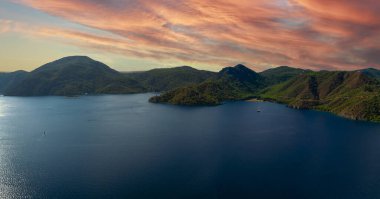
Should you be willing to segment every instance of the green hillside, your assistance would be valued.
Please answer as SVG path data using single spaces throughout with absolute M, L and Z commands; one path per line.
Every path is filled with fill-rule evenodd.
M 144 72 L 124 74 L 114 70 L 102 63 L 85 56 L 73 56 L 60 59 L 44 65 L 29 73 L 25 72 L 17 72 L 0 74 L 0 92 L 10 96 L 39 96 L 56 95 L 67 96 L 89 94 L 122 94 L 165 91 L 202 82 L 209 78 L 216 76 L 216 73 L 194 69 L 186 66 L 182 67 L 162 69 L 156 69 Z
M 181 88 L 167 92 L 159 96 L 152 97 L 149 102 L 158 103 L 167 103 L 181 105 L 216 105 L 220 104 L 224 101 L 231 100 L 242 100 L 253 96 L 255 92 L 264 87 L 264 79 L 258 74 L 242 65 L 236 65 L 238 66 L 225 68 L 218 73 L 216 77 L 211 78 L 204 82 L 199 84 Z
M 372 68 L 350 72 L 340 71 L 324 71 L 316 72 L 283 66 L 257 73 L 241 64 L 233 67 L 226 67 L 217 73 L 199 70 L 186 66 L 167 69 L 156 69 L 144 72 L 122 73 L 114 70 L 102 63 L 85 56 L 73 56 L 63 58 L 44 65 L 31 72 L 19 71 L 11 73 L 0 73 L 0 94 L 11 96 L 38 96 L 55 95 L 68 96 L 88 94 L 122 94 L 152 92 L 163 92 L 162 94 L 151 98 L 149 102 L 158 103 L 166 103 L 180 105 L 219 105 L 226 101 L 241 100 L 255 97 L 287 104 L 291 107 L 301 109 L 313 109 L 331 112 L 352 119 L 361 120 L 380 121 L 380 71 Z
M 372 68 L 368 68 L 366 69 L 360 70 L 360 71 L 369 76 L 377 79 L 380 80 L 380 70 L 379 70 Z
M 180 67 L 159 69 L 155 69 L 144 72 L 134 73 L 129 73 L 125 75 L 137 81 L 143 85 L 148 91 L 153 92 L 167 91 L 181 87 L 188 86 L 193 84 L 202 82 L 209 78 L 216 76 L 216 73 L 207 71 L 198 70 L 188 66 L 184 66 Z
M 280 83 L 288 80 L 296 76 L 306 73 L 311 72 L 310 70 L 306 70 L 297 68 L 294 68 L 286 66 L 281 66 L 279 67 L 278 67 L 266 70 L 260 73 L 258 73 L 264 77 L 265 77 L 267 85 L 272 85 Z
M 314 109 L 331 112 L 349 118 L 359 120 L 363 120 L 380 121 L 380 85 L 378 81 L 359 71 L 355 72 L 330 72 L 324 71 L 322 72 L 317 72 L 301 75 L 288 81 L 263 90 L 261 94 L 262 98 L 288 104 L 290 107 L 302 109 Z
M 74 56 L 72 57 L 66 57 L 44 65 L 31 72 L 22 80 L 8 87 L 4 92 L 5 95 L 20 96 L 32 96 L 55 95 L 81 95 L 86 93 L 90 94 L 111 93 L 132 93 L 143 92 L 145 89 L 139 83 L 134 80 L 126 78 L 120 73 L 114 70 L 102 63 L 83 56 Z
M 246 99 L 251 97 L 255 97 L 287 104 L 291 107 L 299 109 L 313 109 L 332 112 L 341 116 L 357 120 L 361 120 L 380 121 L 380 82 L 371 75 L 363 71 L 343 72 L 345 71 L 327 71 L 315 72 L 308 70 L 297 69 L 286 67 L 281 67 L 262 72 L 258 74 L 242 65 L 236 65 L 238 66 L 225 68 L 218 73 L 216 77 L 207 80 L 199 84 L 176 89 L 151 98 L 149 102 L 158 103 L 166 103 L 180 105 L 217 105 L 221 104 L 225 101 Z
M 2 94 L 7 88 L 16 83 L 23 80 L 27 75 L 28 73 L 25 71 L 14 71 L 16 72 L 6 73 L 0 73 L 0 94 Z

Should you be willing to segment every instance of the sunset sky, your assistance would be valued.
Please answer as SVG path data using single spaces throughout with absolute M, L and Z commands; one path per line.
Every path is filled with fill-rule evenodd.
M 65 56 L 76 55 L 86 55 L 103 62 L 120 71 L 137 71 L 160 67 L 170 67 L 184 65 L 190 65 L 201 69 L 218 70 L 222 67 L 242 63 L 257 71 L 263 70 L 281 65 L 286 65 L 317 70 L 325 69 L 332 70 L 348 70 L 371 67 L 380 69 L 380 0 L 374 0 L 106 0 L 0 0 L 0 71 L 31 70 L 45 63 Z

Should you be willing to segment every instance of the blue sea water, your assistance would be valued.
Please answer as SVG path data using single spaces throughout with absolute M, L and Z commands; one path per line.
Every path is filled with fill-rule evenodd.
M 147 103 L 148 98 L 153 94 L 126 95 L 85 96 L 76 98 L 54 97 L 33 97 L 29 98 L 9 97 L 0 97 L 0 198 L 168 198 L 235 198 L 344 199 L 380 199 L 380 124 L 347 120 L 328 113 L 290 109 L 282 105 L 271 103 L 234 102 L 214 107 L 185 107 Z

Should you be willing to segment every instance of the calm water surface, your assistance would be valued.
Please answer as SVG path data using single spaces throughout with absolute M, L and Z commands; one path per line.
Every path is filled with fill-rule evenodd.
M 216 107 L 180 107 L 147 103 L 150 93 L 139 95 L 103 96 L 74 98 L 54 97 L 20 98 L 14 97 L 0 97 L 0 198 L 194 198 L 255 198 L 324 199 L 328 198 L 357 199 L 380 199 L 380 124 L 352 121 L 337 117 L 327 113 L 294 110 L 278 104 L 241 102 L 231 103 Z M 256 111 L 258 107 L 262 110 L 261 114 Z

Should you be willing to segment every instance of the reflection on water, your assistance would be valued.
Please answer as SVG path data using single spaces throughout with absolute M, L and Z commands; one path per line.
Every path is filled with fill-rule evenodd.
M 17 166 L 13 159 L 12 151 L 12 146 L 7 144 L 5 139 L 0 138 L 0 198 L 23 198 L 30 197 L 29 192 L 24 189 L 26 180 L 19 171 L 16 170 Z
M 4 99 L 0 97 L 0 117 L 4 117 L 5 115 L 5 108 L 6 104 L 4 103 L 7 103 L 3 100 Z
M 327 198 L 364 199 L 380 199 L 380 124 L 351 121 L 325 113 L 289 109 L 281 105 L 268 103 L 237 102 L 215 107 L 182 107 L 152 104 L 148 103 L 149 94 L 136 95 L 102 96 L 93 97 L 89 96 L 77 98 L 51 97 L 22 98 L 12 97 L 0 97 L 0 198 L 292 198 L 322 199 Z M 259 105 L 261 112 L 256 112 Z

